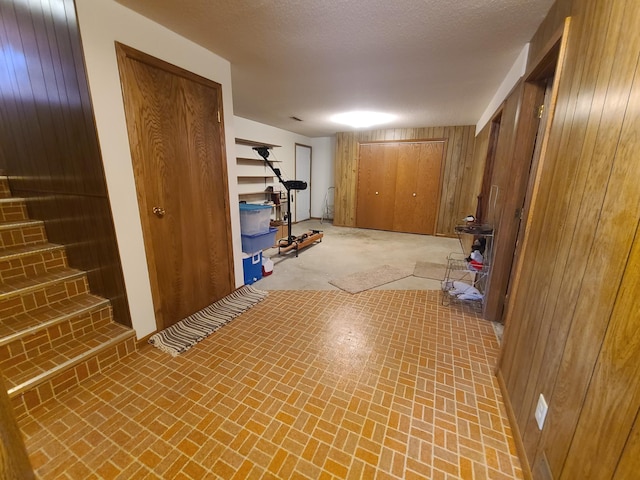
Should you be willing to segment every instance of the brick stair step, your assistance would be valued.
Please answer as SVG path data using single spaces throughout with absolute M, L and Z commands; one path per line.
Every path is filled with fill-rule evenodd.
M 85 272 L 72 269 L 65 268 L 53 272 L 49 272 L 39 276 L 19 281 L 20 288 L 16 289 L 12 284 L 4 284 L 0 290 L 0 318 L 7 318 L 36 310 L 66 298 L 70 298 L 90 292 Z
M 55 349 L 37 357 L 27 364 L 22 364 L 18 367 L 9 368 L 3 373 L 10 398 L 18 395 L 52 378 L 70 368 L 96 355 L 101 351 L 135 336 L 135 332 L 131 329 L 116 323 L 112 322 L 77 338 L 66 342 Z
M 37 333 L 42 330 L 70 322 L 85 314 L 109 305 L 108 300 L 88 293 L 71 298 L 66 298 L 31 311 L 3 318 L 0 324 L 0 347 Z M 68 327 L 61 327 L 61 334 L 66 331 Z M 72 331 L 85 327 L 81 325 L 72 329 Z
M 0 175 L 0 198 L 6 198 L 11 196 L 11 193 L 9 187 L 8 178 L 4 175 Z
M 25 201 L 23 198 L 13 197 L 0 197 L 0 222 L 20 222 L 28 219 L 28 215 Z
M 46 243 L 47 239 L 44 226 L 44 222 L 36 220 L 27 220 L 18 222 L 0 222 L 0 251 L 4 249 L 21 246 Z
M 50 243 L 39 244 L 16 247 L 0 250 L 0 284 L 17 281 L 17 280 L 36 276 L 58 268 L 68 266 L 67 259 L 64 246 Z
M 33 305 L 26 304 L 27 311 L 33 308 L 38 308 L 43 302 L 50 303 L 57 301 L 67 295 L 70 297 L 88 292 L 88 288 L 85 272 L 73 268 L 64 267 L 53 269 L 49 272 L 33 277 L 26 278 L 7 284 L 0 285 L 0 315 L 3 310 L 2 305 L 5 301 L 28 296 L 38 297 Z M 7 315 L 11 315 L 10 311 Z

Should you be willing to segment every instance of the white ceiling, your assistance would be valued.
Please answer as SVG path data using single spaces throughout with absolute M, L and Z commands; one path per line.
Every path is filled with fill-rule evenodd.
M 530 39 L 552 4 L 554 0 L 116 0 L 128 7 L 205 47 L 231 62 L 234 113 L 242 117 L 312 137 L 330 135 L 350 128 L 332 124 L 327 118 L 333 114 L 353 109 L 381 111 L 398 115 L 398 119 L 384 128 L 475 124 L 478 120 L 523 47 Z M 300 118 L 302 122 L 291 120 L 292 116 Z

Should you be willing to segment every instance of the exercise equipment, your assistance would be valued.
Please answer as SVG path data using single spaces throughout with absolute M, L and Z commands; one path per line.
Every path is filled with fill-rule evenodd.
M 278 254 L 290 251 L 295 250 L 297 258 L 299 250 L 323 239 L 323 234 L 321 230 L 310 230 L 300 236 L 292 236 L 292 219 L 291 215 L 292 191 L 306 190 L 307 186 L 306 182 L 299 180 L 284 180 L 279 169 L 274 167 L 268 158 L 270 153 L 268 146 L 258 146 L 253 148 L 263 159 L 276 176 L 287 192 L 287 210 L 286 214 L 287 226 L 287 237 L 278 240 Z

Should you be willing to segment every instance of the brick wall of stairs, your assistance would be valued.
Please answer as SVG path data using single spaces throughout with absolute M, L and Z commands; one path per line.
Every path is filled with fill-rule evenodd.
M 68 267 L 64 246 L 48 243 L 43 222 L 29 219 L 24 199 L 11 197 L 7 177 L 0 177 L 0 366 L 17 417 L 21 418 L 34 408 L 72 388 L 85 379 L 108 368 L 136 350 L 135 331 L 113 321 L 110 301 L 91 294 L 85 273 Z

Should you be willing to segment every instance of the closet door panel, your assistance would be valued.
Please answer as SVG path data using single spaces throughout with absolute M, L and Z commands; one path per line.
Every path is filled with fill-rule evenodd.
M 434 234 L 438 210 L 441 182 L 441 169 L 444 152 L 444 141 L 434 141 L 428 142 L 402 143 L 398 145 L 399 154 L 397 168 L 393 231 L 426 234 Z
M 392 230 L 393 226 L 395 206 L 397 161 L 399 152 L 394 144 L 361 144 L 360 149 L 358 173 L 358 186 L 356 226 L 360 228 L 368 228 L 384 230 Z

